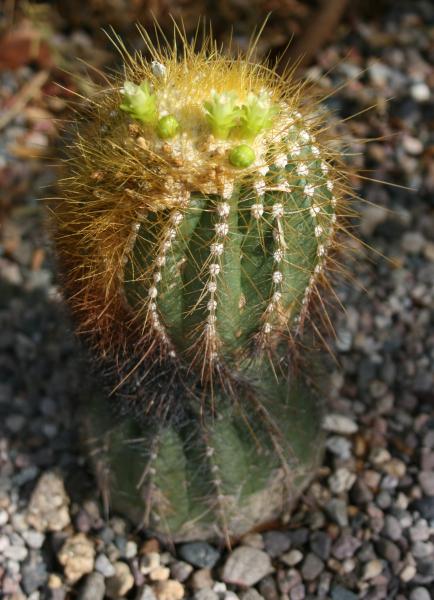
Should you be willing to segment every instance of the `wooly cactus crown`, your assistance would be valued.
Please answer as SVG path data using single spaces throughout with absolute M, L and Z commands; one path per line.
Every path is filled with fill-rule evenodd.
M 306 350 L 300 343 L 304 323 L 322 298 L 344 204 L 346 176 L 323 114 L 305 86 L 247 58 L 227 58 L 210 41 L 201 52 L 186 44 L 182 53 L 175 47 L 157 50 L 148 44 L 153 60 L 125 54 L 125 73 L 89 99 L 87 116 L 79 123 L 67 164 L 68 173 L 61 183 L 62 197 L 53 206 L 55 237 L 65 295 L 74 312 L 78 331 L 90 339 L 97 357 L 115 373 L 116 406 L 125 418 L 115 423 L 103 415 L 109 400 L 95 404 L 92 431 L 101 435 L 108 419 L 104 448 L 99 457 L 114 504 L 172 534 L 177 538 L 202 537 L 224 532 L 237 536 L 264 519 L 276 517 L 317 458 L 319 434 L 318 399 L 311 382 L 316 378 Z M 297 355 L 304 355 L 305 368 L 298 366 Z

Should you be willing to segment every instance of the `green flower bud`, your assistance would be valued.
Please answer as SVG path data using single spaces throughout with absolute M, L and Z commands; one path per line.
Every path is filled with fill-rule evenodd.
M 254 151 L 251 147 L 246 144 L 242 144 L 235 147 L 230 150 L 228 158 L 230 163 L 235 167 L 240 168 L 244 168 L 248 167 L 253 163 L 255 159 L 255 155 Z
M 277 107 L 272 105 L 269 97 L 266 92 L 262 92 L 258 95 L 251 93 L 248 94 L 246 103 L 242 107 L 240 113 L 240 136 L 245 138 L 252 139 L 261 132 L 271 127 L 273 119 L 278 111 Z
M 121 92 L 123 96 L 123 101 L 120 106 L 121 110 L 125 111 L 134 118 L 143 122 L 144 123 L 151 123 L 155 121 L 157 116 L 156 99 L 155 95 L 150 90 L 148 82 L 144 81 L 137 85 L 129 81 L 125 81 L 123 88 Z
M 169 139 L 174 137 L 178 133 L 180 128 L 180 124 L 174 116 L 169 114 L 159 119 L 157 126 L 157 132 L 158 136 L 162 139 Z
M 240 108 L 236 105 L 237 97 L 235 92 L 224 92 L 219 94 L 213 90 L 211 101 L 205 101 L 204 106 L 207 120 L 211 127 L 212 132 L 215 137 L 221 139 L 227 139 L 231 129 L 237 125 L 240 112 Z

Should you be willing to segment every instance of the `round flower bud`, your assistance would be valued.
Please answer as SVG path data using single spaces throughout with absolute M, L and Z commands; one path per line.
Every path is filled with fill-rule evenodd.
M 255 158 L 255 154 L 253 150 L 249 145 L 245 144 L 241 144 L 231 149 L 228 156 L 231 165 L 237 168 L 245 168 L 250 166 L 254 162 Z
M 169 139 L 174 137 L 179 131 L 180 126 L 178 121 L 174 116 L 169 114 L 159 119 L 157 126 L 157 132 L 158 136 L 162 139 Z

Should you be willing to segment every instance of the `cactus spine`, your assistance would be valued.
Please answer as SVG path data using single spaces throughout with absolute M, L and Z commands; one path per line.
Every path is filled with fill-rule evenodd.
M 328 141 L 326 127 L 317 105 L 301 86 L 248 59 L 227 59 L 211 43 L 199 54 L 187 45 L 180 59 L 175 48 L 158 52 L 149 45 L 154 61 L 126 55 L 124 82 L 117 81 L 90 100 L 90 116 L 80 125 L 70 155 L 68 176 L 61 182 L 62 198 L 53 207 L 56 243 L 66 296 L 76 316 L 78 331 L 87 335 L 104 366 L 114 366 L 119 417 L 116 421 L 108 410 L 109 401 L 94 400 L 89 419 L 103 468 L 113 504 L 178 539 L 241 534 L 265 520 L 276 518 L 310 473 L 317 459 L 320 444 L 318 396 L 312 385 L 316 369 L 300 342 L 305 322 L 326 275 L 336 237 L 346 180 L 334 145 Z

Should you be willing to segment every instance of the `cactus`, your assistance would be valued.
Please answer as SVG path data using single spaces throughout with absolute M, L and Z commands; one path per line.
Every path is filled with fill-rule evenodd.
M 176 47 L 157 50 L 148 45 L 154 60 L 148 63 L 140 56 L 125 55 L 125 72 L 88 101 L 88 115 L 79 123 L 66 165 L 69 173 L 61 182 L 61 198 L 53 204 L 54 233 L 64 293 L 76 318 L 77 331 L 88 339 L 110 381 L 115 381 L 110 400 L 95 392 L 86 410 L 90 444 L 110 504 L 177 540 L 216 536 L 237 537 L 256 526 L 279 517 L 309 479 L 321 455 L 321 405 L 318 384 L 325 381 L 306 326 L 314 308 L 323 305 L 322 293 L 335 246 L 345 194 L 346 178 L 338 150 L 328 134 L 324 114 L 305 86 L 245 58 L 228 59 L 209 42 L 200 53 L 187 44 L 180 58 Z

